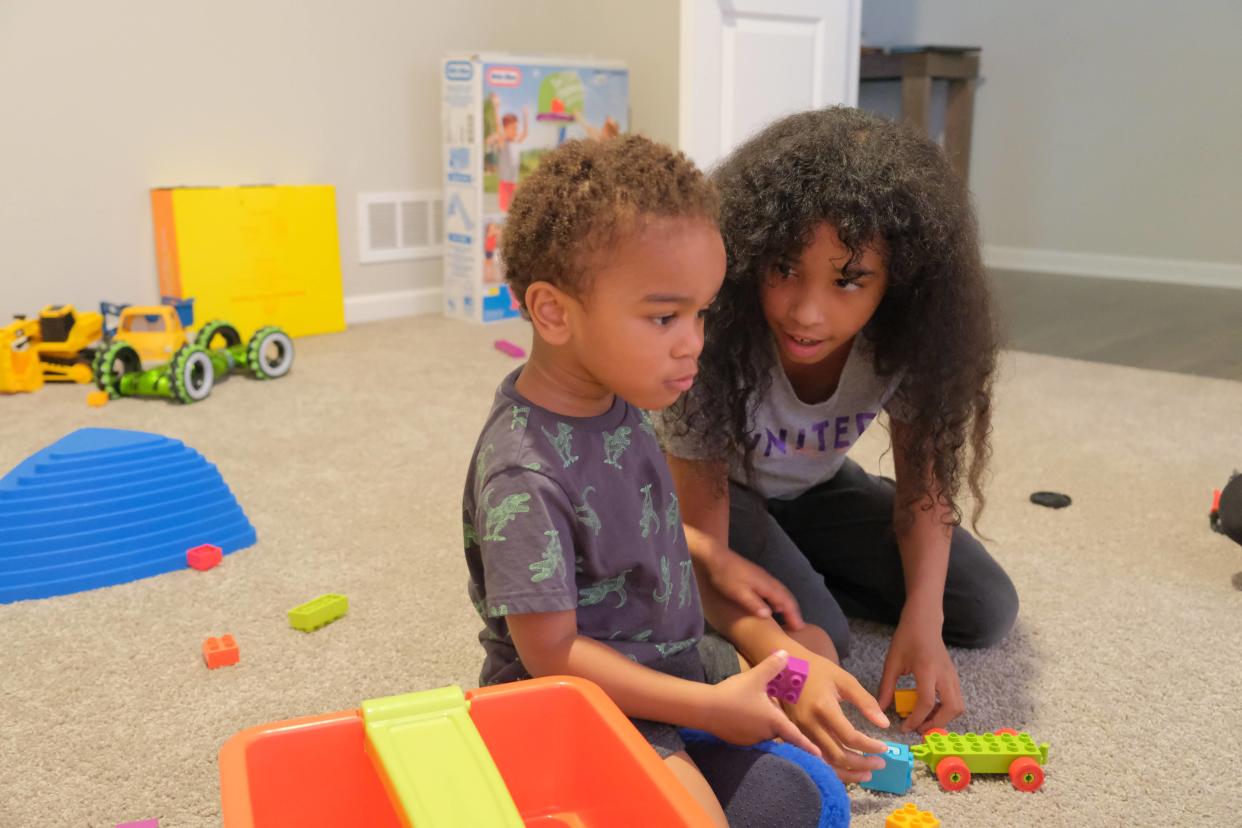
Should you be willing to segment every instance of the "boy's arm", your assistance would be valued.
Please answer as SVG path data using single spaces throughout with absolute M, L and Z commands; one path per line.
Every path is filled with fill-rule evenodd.
M 585 678 L 599 685 L 627 716 L 668 722 L 679 726 L 705 729 L 712 718 L 712 704 L 708 685 L 683 680 L 639 665 L 605 644 L 578 634 L 575 610 L 510 615 L 506 619 L 521 661 L 532 676 L 571 675 Z
M 727 470 L 723 463 L 682 458 L 666 453 L 666 458 L 672 473 L 689 550 L 697 571 L 705 572 L 716 589 L 758 617 L 769 618 L 773 611 L 781 613 L 787 627 L 796 630 L 805 626 L 796 600 L 783 584 L 764 570 L 731 550 L 728 545 L 729 501 Z
M 924 508 L 922 503 L 906 506 L 912 480 L 928 473 L 924 463 L 907 456 L 903 439 L 907 426 L 894 418 L 892 422 L 892 441 L 897 491 L 894 500 L 894 523 L 906 588 L 906 600 L 886 658 L 878 695 L 880 703 L 886 706 L 892 699 L 898 677 L 913 672 L 918 689 L 918 699 L 914 708 L 903 724 L 903 730 L 940 728 L 965 711 L 957 672 L 942 638 L 944 593 L 952 533 L 952 515 L 950 507 L 932 489 L 933 501 L 931 508 Z
M 788 653 L 777 652 L 751 670 L 716 685 L 681 679 L 638 664 L 605 644 L 578 634 L 575 610 L 507 616 L 509 630 L 524 666 L 532 676 L 575 675 L 595 682 L 628 716 L 706 730 L 730 742 L 749 744 L 776 737 L 818 755 L 818 748 L 779 710 L 769 703 L 764 688 L 787 665 Z

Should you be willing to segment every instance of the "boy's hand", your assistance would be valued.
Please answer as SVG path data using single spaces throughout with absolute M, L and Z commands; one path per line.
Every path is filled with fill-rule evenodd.
M 889 727 L 889 721 L 876 701 L 850 673 L 827 659 L 808 653 L 808 678 L 798 702 L 787 708 L 792 719 L 804 733 L 822 749 L 822 756 L 843 782 L 861 782 L 871 779 L 871 771 L 885 767 L 884 759 L 879 756 L 864 756 L 863 753 L 883 753 L 888 748 L 884 742 L 867 736 L 854 728 L 842 711 L 840 700 L 848 701 L 858 708 L 868 720 L 879 727 Z
M 766 685 L 783 670 L 788 661 L 788 653 L 780 649 L 748 671 L 735 675 L 712 687 L 714 698 L 714 706 L 706 729 L 723 740 L 736 744 L 749 745 L 768 739 L 778 738 L 818 756 L 822 755 L 820 749 L 801 732 L 767 694 Z
M 782 583 L 762 568 L 727 547 L 717 546 L 707 559 L 708 577 L 712 584 L 722 595 L 738 604 L 748 612 L 759 617 L 768 618 L 775 612 L 781 614 L 784 627 L 789 630 L 798 630 L 805 627 L 796 599 Z
M 913 673 L 917 687 L 917 701 L 911 713 L 904 721 L 901 728 L 904 733 L 916 730 L 921 734 L 932 728 L 943 727 L 964 712 L 964 702 L 956 669 L 942 639 L 939 625 L 920 622 L 916 616 L 908 616 L 903 613 L 895 632 L 886 658 L 879 688 L 878 700 L 883 710 L 892 702 L 899 676 Z

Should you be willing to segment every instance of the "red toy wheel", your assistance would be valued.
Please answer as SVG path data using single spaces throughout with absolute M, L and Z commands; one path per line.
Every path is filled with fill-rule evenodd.
M 936 767 L 936 774 L 941 785 L 946 791 L 960 791 L 969 785 L 971 778 L 970 770 L 964 760 L 956 756 L 950 756 L 941 760 Z
M 1010 780 L 1016 789 L 1023 792 L 1035 792 L 1040 788 L 1044 780 L 1044 773 L 1043 769 L 1036 760 L 1030 757 L 1020 757 L 1011 763 L 1008 772 Z
M 934 734 L 945 735 L 949 734 L 947 730 L 943 728 L 932 728 L 925 732 L 924 736 Z
M 1008 735 L 1017 736 L 1020 734 L 1014 728 L 1001 728 L 994 731 L 994 735 Z

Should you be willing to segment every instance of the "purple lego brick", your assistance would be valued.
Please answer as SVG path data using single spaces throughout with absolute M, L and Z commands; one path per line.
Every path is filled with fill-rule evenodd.
M 777 677 L 770 681 L 767 687 L 767 692 L 769 696 L 791 704 L 796 703 L 799 699 L 809 671 L 809 665 L 807 661 L 790 655 L 787 665 Z
M 159 828 L 159 819 L 156 818 L 116 824 L 115 828 Z
M 494 347 L 498 350 L 514 358 L 524 358 L 526 355 L 526 351 L 519 346 L 507 340 L 499 339 L 494 342 Z

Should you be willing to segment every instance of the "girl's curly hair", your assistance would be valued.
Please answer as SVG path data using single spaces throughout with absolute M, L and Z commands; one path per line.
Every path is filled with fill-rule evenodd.
M 985 501 L 980 482 L 989 459 L 993 383 L 998 338 L 969 193 L 936 144 L 901 125 L 850 108 L 837 107 L 791 115 L 771 125 L 734 152 L 713 174 L 722 196 L 721 225 L 728 255 L 728 271 L 720 295 L 707 319 L 707 336 L 692 404 L 686 395 L 678 404 L 683 425 L 701 435 L 708 455 L 722 461 L 742 454 L 747 475 L 754 469 L 746 445 L 756 407 L 769 389 L 775 360 L 759 294 L 765 273 L 781 257 L 796 258 L 822 222 L 831 224 L 857 261 L 865 247 L 877 242 L 886 260 L 888 280 L 885 296 L 861 333 L 874 350 L 876 371 L 884 377 L 905 372 L 894 402 L 908 420 L 901 432 L 905 458 L 924 458 L 928 477 L 902 483 L 906 506 L 929 509 L 938 501 L 951 506 L 954 524 L 963 516 L 956 501 L 963 475 L 975 502 L 971 520 L 977 522 Z

